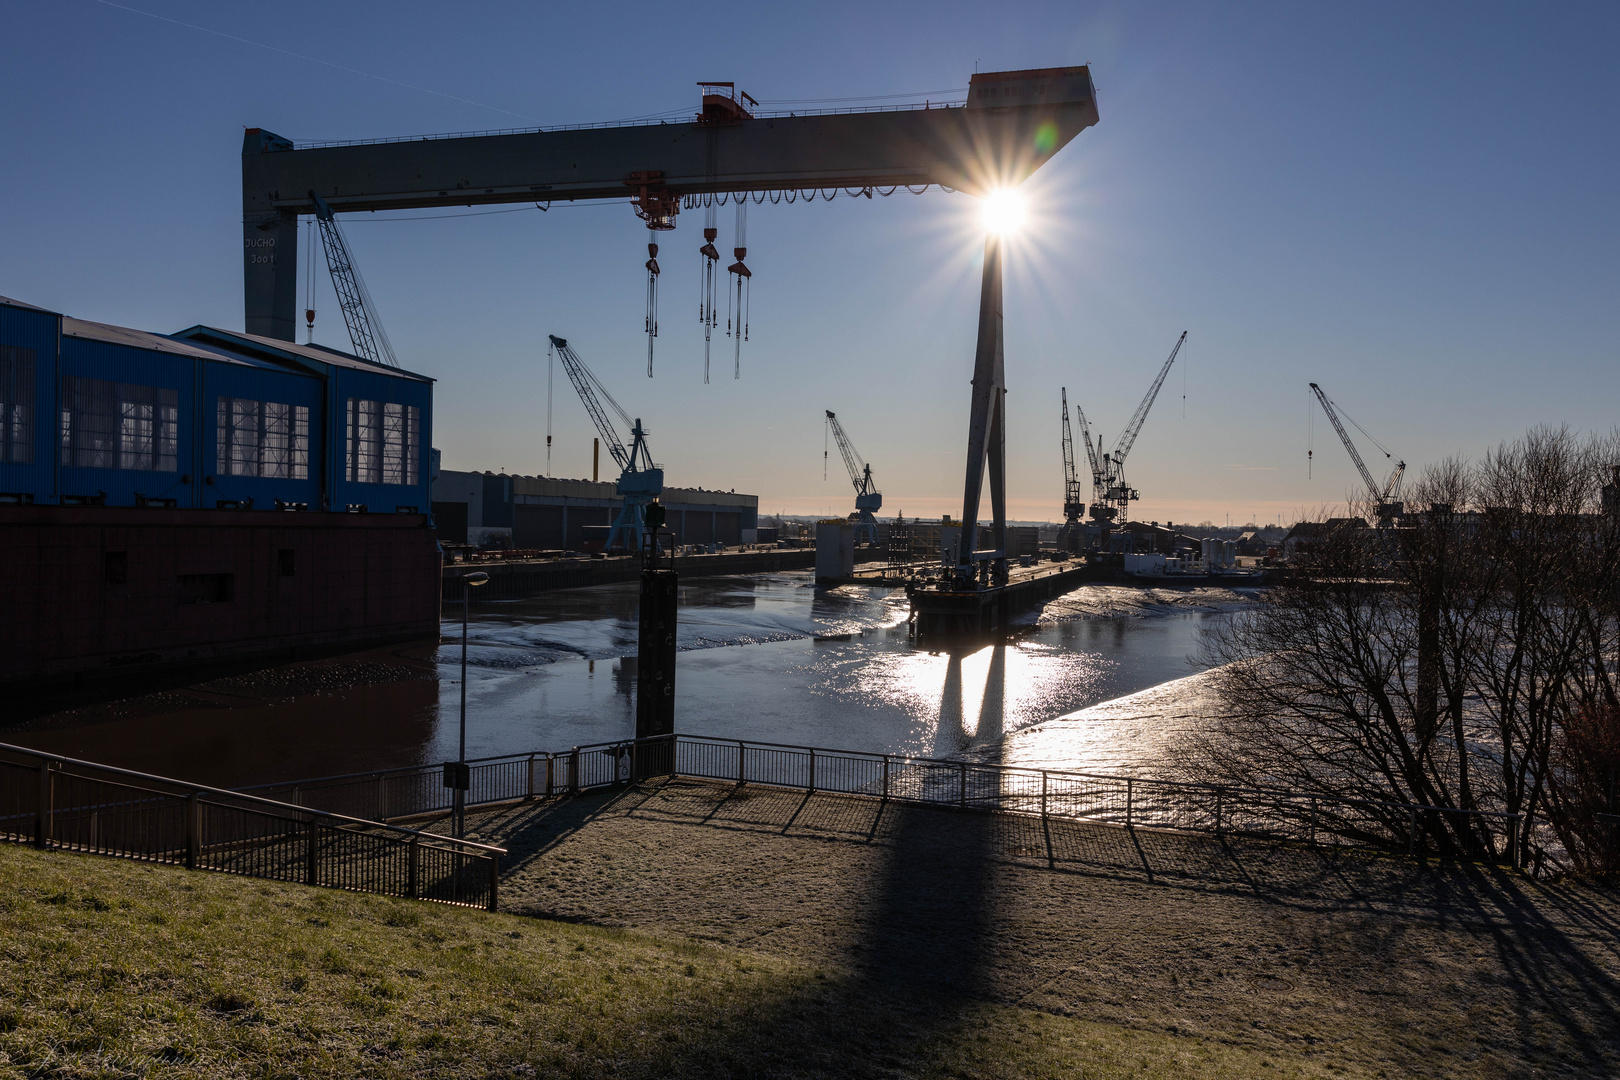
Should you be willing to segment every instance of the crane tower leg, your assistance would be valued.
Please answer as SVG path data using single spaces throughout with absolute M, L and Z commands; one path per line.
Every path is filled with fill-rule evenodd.
M 295 341 L 297 328 L 298 216 L 294 211 L 273 210 L 243 219 L 244 263 L 245 332 L 281 340 Z
M 1005 581 L 1005 494 L 1003 400 L 1005 394 L 1002 303 L 1002 246 L 1000 236 L 992 235 L 986 239 L 981 294 L 981 302 L 971 402 L 961 544 L 956 572 L 958 582 L 971 583 L 976 575 L 976 552 L 979 546 L 977 522 L 985 469 L 988 460 L 992 503 L 995 576 Z

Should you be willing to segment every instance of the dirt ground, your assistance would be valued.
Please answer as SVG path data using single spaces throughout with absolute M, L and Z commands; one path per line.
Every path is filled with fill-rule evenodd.
M 675 781 L 505 809 L 471 819 L 475 837 L 508 847 L 500 906 L 504 911 L 687 936 L 743 950 L 804 958 L 861 985 L 865 979 L 949 1001 L 981 1000 L 1311 1057 L 1372 1075 L 1482 1077 L 1620 1076 L 1620 886 L 1538 882 L 1494 868 L 1031 819 L 917 807 L 856 798 Z

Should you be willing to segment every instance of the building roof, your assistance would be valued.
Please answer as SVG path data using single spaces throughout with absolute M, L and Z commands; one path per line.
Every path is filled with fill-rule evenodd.
M 224 330 L 204 325 L 197 325 L 177 333 L 174 337 L 215 344 L 234 351 L 245 351 L 249 356 L 258 353 L 283 362 L 306 363 L 347 368 L 419 382 L 435 382 L 431 377 L 369 361 L 355 355 L 315 344 L 303 344 L 242 332 Z
M 258 367 L 269 366 L 200 345 L 141 330 L 87 321 L 64 316 L 62 323 L 62 336 L 126 346 L 208 361 Z
M 55 315 L 61 314 L 60 313 L 19 300 L 3 296 L 0 296 L 0 305 L 11 306 L 34 311 Z

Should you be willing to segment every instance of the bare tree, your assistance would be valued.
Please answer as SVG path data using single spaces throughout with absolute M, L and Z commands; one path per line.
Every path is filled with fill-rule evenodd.
M 1334 807 L 1320 823 L 1347 836 L 1387 840 L 1418 833 L 1428 849 L 1537 865 L 1569 848 L 1569 807 L 1590 803 L 1590 784 L 1576 774 L 1594 758 L 1562 749 L 1573 717 L 1616 709 L 1616 596 L 1620 594 L 1620 513 L 1604 512 L 1603 479 L 1616 454 L 1615 440 L 1578 439 L 1565 428 L 1539 428 L 1472 463 L 1452 458 L 1426 470 L 1412 490 L 1413 508 L 1397 529 L 1373 529 L 1343 519 L 1323 534 L 1262 603 L 1213 634 L 1205 643 L 1226 708 L 1188 747 L 1189 769 L 1224 783 L 1285 787 L 1318 796 Z M 1507 829 L 1502 815 L 1514 815 L 1523 828 Z

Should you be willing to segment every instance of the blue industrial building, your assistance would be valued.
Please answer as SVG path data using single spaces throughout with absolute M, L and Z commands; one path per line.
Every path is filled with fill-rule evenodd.
M 199 326 L 168 336 L 84 321 L 0 297 L 0 504 L 430 513 L 432 379 L 324 348 Z

